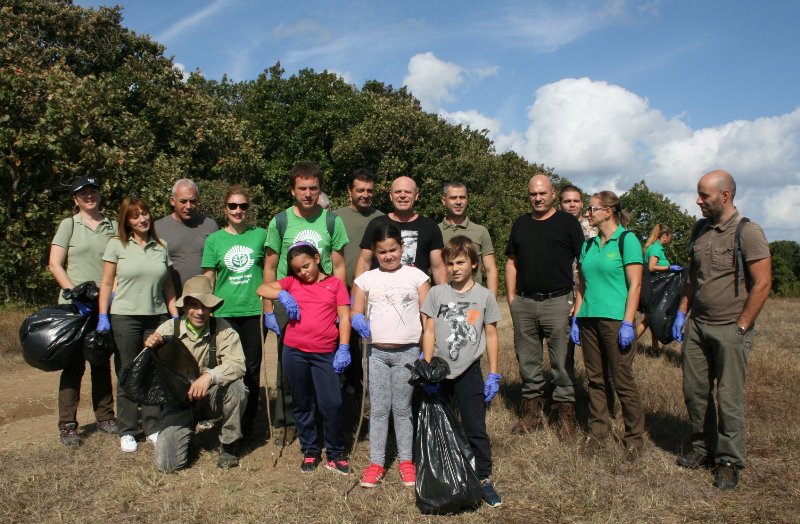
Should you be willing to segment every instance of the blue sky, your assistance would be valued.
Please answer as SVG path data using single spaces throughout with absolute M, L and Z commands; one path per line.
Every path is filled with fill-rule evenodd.
M 267 2 L 254 0 L 76 1 L 81 6 L 122 4 L 125 27 L 149 35 L 166 46 L 166 54 L 187 71 L 199 70 L 208 78 L 252 79 L 279 60 L 290 75 L 302 68 L 333 71 L 358 87 L 371 78 L 396 86 L 406 85 L 426 109 L 452 122 L 488 130 L 499 152 L 512 149 L 530 160 L 548 165 L 588 190 L 610 189 L 623 191 L 642 178 L 695 215 L 694 188 L 699 175 L 716 167 L 730 170 L 739 184 L 736 202 L 742 212 L 764 225 L 769 239 L 800 239 L 800 139 L 800 38 L 795 27 L 800 17 L 800 1 L 571 1 L 421 2 L 417 1 Z

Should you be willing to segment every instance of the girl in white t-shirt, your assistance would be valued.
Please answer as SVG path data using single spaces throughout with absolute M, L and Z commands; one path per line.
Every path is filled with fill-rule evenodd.
M 360 485 L 369 488 L 377 486 L 385 474 L 385 453 L 390 411 L 393 418 L 401 480 L 405 486 L 414 486 L 416 478 L 415 466 L 412 461 L 413 429 L 411 402 L 414 387 L 409 384 L 410 372 L 405 366 L 419 358 L 422 329 L 420 308 L 430 288 L 428 275 L 416 268 L 402 265 L 403 243 L 401 233 L 395 226 L 389 224 L 373 230 L 372 247 L 380 267 L 362 274 L 354 280 L 351 316 L 352 327 L 369 342 L 368 353 L 368 383 L 370 398 L 370 464 L 364 471 Z M 366 306 L 369 320 L 364 315 Z

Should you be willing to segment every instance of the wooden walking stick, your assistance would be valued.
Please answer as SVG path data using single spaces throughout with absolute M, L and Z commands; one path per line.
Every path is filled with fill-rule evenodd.
M 368 388 L 368 373 L 367 358 L 368 344 L 366 339 L 361 336 L 360 341 L 362 356 L 361 354 L 362 366 L 362 389 L 360 410 L 359 419 L 350 454 L 351 462 L 358 441 L 359 439 L 364 417 L 365 401 Z M 365 294 L 365 318 L 369 324 L 369 314 L 368 291 Z
M 265 385 L 265 399 L 267 419 L 267 431 L 270 439 L 272 430 L 270 402 L 269 385 L 267 375 L 266 359 L 267 355 L 266 337 L 264 330 L 264 317 L 266 310 L 264 303 L 265 299 L 261 298 L 261 310 L 262 314 L 259 322 L 262 348 L 262 360 L 261 365 L 262 373 L 262 378 Z M 276 466 L 277 462 L 274 451 L 274 447 L 270 446 L 271 451 L 272 465 L 273 469 Z

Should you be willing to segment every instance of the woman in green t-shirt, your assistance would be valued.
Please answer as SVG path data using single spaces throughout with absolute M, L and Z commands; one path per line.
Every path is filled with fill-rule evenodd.
M 589 392 L 589 435 L 584 450 L 591 452 L 599 451 L 605 444 L 610 425 L 606 393 L 607 384 L 604 377 L 604 369 L 610 369 L 614 387 L 621 404 L 625 429 L 624 440 L 626 460 L 636 461 L 644 447 L 644 412 L 632 368 L 634 353 L 631 349 L 635 340 L 634 320 L 640 297 L 642 270 L 641 244 L 634 234 L 626 232 L 624 227 L 628 222 L 628 214 L 622 212 L 620 200 L 613 192 L 603 191 L 592 195 L 586 211 L 591 225 L 598 228 L 598 236 L 589 240 L 581 252 L 579 263 L 579 283 L 574 307 L 578 314 L 573 318 L 570 336 L 576 345 L 582 345 Z
M 231 186 L 226 193 L 224 213 L 227 220 L 227 226 L 211 234 L 206 240 L 201 264 L 205 275 L 214 285 L 214 294 L 225 301 L 215 312 L 216 317 L 225 318 L 238 333 L 244 350 L 246 370 L 244 382 L 249 392 L 247 406 L 242 418 L 242 429 L 245 436 L 252 434 L 253 425 L 258 409 L 260 395 L 260 378 L 263 340 L 260 325 L 262 308 L 260 298 L 255 292 L 262 282 L 264 263 L 264 245 L 267 233 L 265 229 L 248 225 L 246 220 L 250 202 L 248 193 L 242 186 Z
M 101 213 L 101 199 L 98 182 L 95 178 L 79 177 L 72 184 L 72 198 L 75 204 L 74 215 L 62 221 L 51 244 L 48 268 L 62 290 L 67 290 L 85 282 L 92 281 L 99 285 L 102 275 L 102 256 L 109 239 L 116 234 L 116 225 Z M 66 365 L 60 376 L 58 403 L 60 440 L 64 446 L 76 446 L 80 444 L 80 436 L 78 432 L 77 412 L 82 378 L 85 371 L 85 361 L 82 353 L 78 353 L 73 360 Z M 110 357 L 103 363 L 91 362 L 92 400 L 98 430 L 107 433 L 117 433 L 110 365 Z M 90 314 L 97 311 L 97 303 L 72 302 L 81 314 Z M 59 292 L 59 303 L 69 303 L 63 297 Z
M 666 271 L 682 271 L 682 266 L 671 265 L 666 256 L 664 249 L 671 241 L 672 235 L 672 230 L 669 226 L 661 224 L 656 224 L 652 230 L 644 246 L 644 264 L 646 264 L 649 272 L 654 273 Z M 641 336 L 648 327 L 647 317 L 644 317 L 642 321 L 637 327 L 637 338 Z M 659 342 L 655 335 L 651 333 L 651 345 L 654 350 L 659 351 Z

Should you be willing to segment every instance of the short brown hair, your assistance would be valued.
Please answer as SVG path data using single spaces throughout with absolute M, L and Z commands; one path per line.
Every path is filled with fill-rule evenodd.
M 442 251 L 442 256 L 445 263 L 460 256 L 464 256 L 468 258 L 473 267 L 473 275 L 477 270 L 479 262 L 479 257 L 475 243 L 467 237 L 462 235 L 457 235 L 446 243 Z
M 323 184 L 323 177 L 322 172 L 316 164 L 310 161 L 299 161 L 294 164 L 290 172 L 290 188 L 294 190 L 297 178 L 317 178 L 321 191 Z

